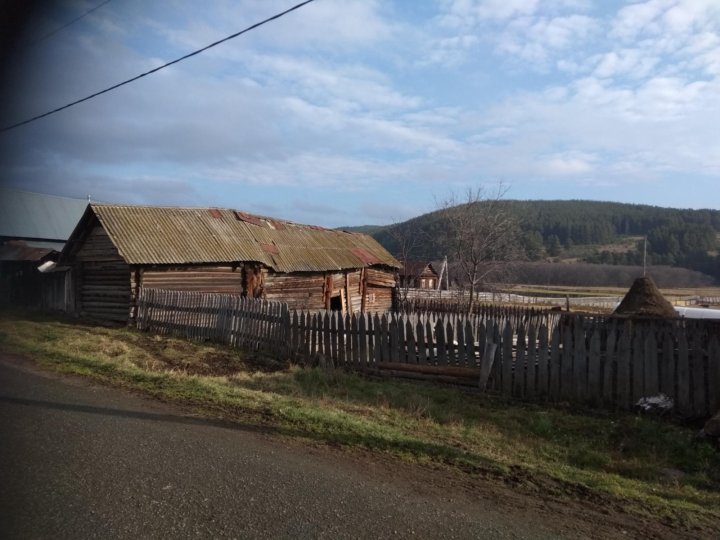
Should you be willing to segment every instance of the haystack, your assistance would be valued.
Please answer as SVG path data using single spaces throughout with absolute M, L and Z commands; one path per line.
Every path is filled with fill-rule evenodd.
M 672 305 L 661 293 L 651 278 L 647 277 L 640 277 L 635 280 L 632 286 L 622 301 L 618 306 L 613 313 L 614 316 L 638 318 L 675 318 L 679 317 Z

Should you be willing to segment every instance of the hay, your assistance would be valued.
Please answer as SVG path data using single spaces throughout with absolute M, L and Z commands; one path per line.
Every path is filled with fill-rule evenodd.
M 642 277 L 636 279 L 628 292 L 622 301 L 613 313 L 613 316 L 639 318 L 676 318 L 679 316 L 672 305 L 661 293 L 650 277 Z

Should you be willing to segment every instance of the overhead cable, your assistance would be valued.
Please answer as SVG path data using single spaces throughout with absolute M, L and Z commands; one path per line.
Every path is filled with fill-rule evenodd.
M 239 36 L 272 21 L 280 18 L 287 14 L 300 8 L 314 1 L 315 0 L 306 0 L 286 10 L 252 25 L 242 30 L 188 54 L 112 86 L 57 108 L 44 113 L 2 128 L 0 129 L 0 133 L 8 131 L 30 123 L 74 106 L 133 82 L 201 53 L 207 50 Z
M 90 14 L 99 9 L 111 1 L 112 0 L 105 0 L 99 4 L 80 15 L 63 25 L 37 39 L 34 40 L 21 47 L 22 49 L 34 47 L 41 42 L 51 37 Z

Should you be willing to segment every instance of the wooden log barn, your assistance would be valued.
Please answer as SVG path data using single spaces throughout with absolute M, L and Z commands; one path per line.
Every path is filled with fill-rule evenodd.
M 418 261 L 405 261 L 399 271 L 399 285 L 403 287 L 423 289 L 436 289 L 438 283 L 439 275 L 431 263 Z
M 72 267 L 74 297 L 71 311 L 80 316 L 113 323 L 127 323 L 133 319 L 136 298 L 140 287 L 237 294 L 245 296 L 286 302 L 291 309 L 313 310 L 332 309 L 346 313 L 389 310 L 392 306 L 399 262 L 369 236 L 253 215 L 231 209 L 160 207 L 104 204 L 90 204 L 72 234 L 62 254 L 62 263 Z

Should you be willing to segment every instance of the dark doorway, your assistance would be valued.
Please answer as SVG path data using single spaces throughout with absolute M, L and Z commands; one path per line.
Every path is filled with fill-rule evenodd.
M 331 297 L 330 304 L 330 310 L 335 311 L 342 311 L 342 303 L 341 296 L 337 296 Z

